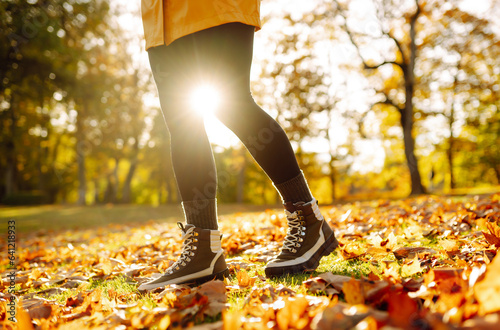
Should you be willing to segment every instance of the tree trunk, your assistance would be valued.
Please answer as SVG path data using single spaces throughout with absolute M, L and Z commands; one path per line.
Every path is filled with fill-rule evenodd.
M 246 149 L 242 149 L 243 159 L 243 163 L 237 177 L 237 191 L 236 202 L 239 203 L 243 203 L 244 201 L 244 190 L 245 176 L 245 172 L 247 165 L 247 159 L 245 153 Z
M 174 188 L 173 190 L 172 183 L 170 177 L 167 177 L 166 180 L 167 198 L 167 203 L 169 204 L 173 204 L 174 202 L 173 194 Z
M 497 181 L 497 184 L 500 184 L 500 166 L 496 165 L 494 166 L 493 167 L 496 177 Z
M 332 115 L 331 111 L 328 111 L 328 125 L 326 131 L 326 137 L 328 141 L 329 145 L 329 148 L 330 160 L 328 164 L 329 166 L 329 179 L 331 183 L 331 195 L 332 203 L 334 203 L 336 199 L 335 189 L 336 185 L 336 171 L 334 165 L 335 158 L 334 151 L 332 147 L 332 143 L 331 138 L 329 131 L 330 128 L 332 123 Z
M 15 101 L 14 95 L 12 95 L 10 101 L 10 110 L 9 108 L 11 123 L 9 140 L 6 143 L 6 161 L 5 184 L 5 195 L 7 196 L 17 192 L 16 175 L 16 163 L 15 144 L 16 124 L 17 126 L 16 116 L 14 110 L 16 106 L 14 103 Z
M 405 106 L 405 114 L 402 114 L 401 118 L 401 123 L 403 127 L 403 134 L 405 153 L 408 168 L 409 168 L 411 180 L 411 195 L 422 194 L 426 193 L 426 192 L 421 182 L 421 178 L 418 166 L 417 160 L 414 153 L 414 139 L 412 135 L 412 118 L 408 119 L 408 112 Z M 412 110 L 409 114 L 412 115 Z
M 117 157 L 115 157 L 115 166 L 114 168 L 112 178 L 113 176 L 113 183 L 112 181 L 113 187 L 113 193 L 111 197 L 112 204 L 113 203 L 117 203 L 118 201 L 119 181 L 118 175 L 118 171 L 120 159 Z
M 125 180 L 123 185 L 122 194 L 122 202 L 125 203 L 130 203 L 131 201 L 131 182 L 138 164 L 138 154 L 139 150 L 138 143 L 138 139 L 136 136 L 135 142 L 133 148 L 134 151 L 128 172 Z
M 160 205 L 162 204 L 163 194 L 162 190 L 163 188 L 163 177 L 160 175 L 158 182 L 158 189 L 157 193 L 158 199 L 158 205 Z
M 78 113 L 76 120 L 76 129 L 77 127 L 76 136 L 76 154 L 78 170 L 78 179 L 79 183 L 78 192 L 78 198 L 77 205 L 86 205 L 86 193 L 87 187 L 86 180 L 85 157 L 85 144 L 83 128 L 83 118 L 81 110 Z M 88 110 L 84 104 L 84 111 Z
M 448 140 L 448 144 L 447 157 L 449 167 L 450 183 L 450 189 L 454 189 L 455 187 L 455 180 L 453 170 L 453 156 L 454 138 L 452 126 L 453 126 L 454 118 L 454 106 L 452 102 L 451 108 L 451 112 L 449 120 L 449 124 L 450 136 Z
M 417 11 L 412 17 L 410 24 L 410 52 L 409 60 L 404 70 L 405 90 L 405 105 L 401 113 L 401 123 L 403 130 L 403 135 L 406 160 L 410 172 L 411 182 L 411 195 L 422 194 L 427 193 L 421 182 L 421 177 L 418 166 L 418 162 L 414 152 L 415 146 L 414 138 L 412 134 L 413 124 L 413 100 L 415 80 L 414 77 L 414 73 L 416 54 L 416 27 L 415 27 L 417 19 L 420 14 L 420 8 L 417 2 Z
M 93 203 L 94 205 L 98 205 L 100 203 L 99 198 L 99 183 L 98 179 L 94 179 L 94 199 Z
M 106 189 L 104 195 L 103 202 L 106 203 L 114 203 L 116 202 L 115 198 L 116 194 L 115 189 L 115 185 L 113 182 L 113 176 L 110 174 L 108 174 L 107 177 L 107 184 Z

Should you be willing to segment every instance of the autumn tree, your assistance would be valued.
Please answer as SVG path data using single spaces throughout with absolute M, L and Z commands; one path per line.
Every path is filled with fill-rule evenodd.
M 421 66 L 425 74 L 419 76 L 419 83 L 417 113 L 421 120 L 433 117 L 438 120 L 445 117 L 447 131 L 443 136 L 443 145 L 448 163 L 450 189 L 457 187 L 455 171 L 458 166 L 454 160 L 456 155 L 462 152 L 461 145 L 470 138 L 462 134 L 468 132 L 479 141 L 489 140 L 489 143 L 482 144 L 475 153 L 496 154 L 490 149 L 495 148 L 498 137 L 494 132 L 495 110 L 498 104 L 500 85 L 498 68 L 500 64 L 498 57 L 500 38 L 493 32 L 492 23 L 488 18 L 475 15 L 461 10 L 456 2 L 452 1 L 443 6 L 436 2 L 427 15 L 429 22 L 422 34 L 421 52 L 426 61 Z M 496 157 L 481 157 L 480 163 L 491 166 L 494 172 L 498 171 Z M 488 123 L 494 124 L 488 132 L 479 127 L 487 127 Z
M 363 30 L 350 24 L 348 9 L 350 2 L 342 3 L 335 0 L 335 11 L 341 17 L 340 24 L 355 47 L 365 70 L 378 70 L 387 66 L 392 67 L 393 74 L 398 81 L 396 85 L 388 84 L 375 89 L 382 99 L 377 103 L 389 105 L 398 111 L 400 115 L 400 123 L 403 130 L 404 149 L 411 180 L 411 194 L 420 194 L 425 193 L 425 188 L 423 187 L 417 159 L 415 155 L 415 139 L 413 135 L 414 115 L 414 107 L 413 100 L 415 89 L 415 66 L 417 58 L 417 42 L 418 20 L 422 13 L 422 4 L 415 0 L 412 5 L 407 1 L 375 1 L 371 2 L 375 10 L 375 15 L 369 26 L 371 30 L 376 27 L 376 31 Z M 368 55 L 367 48 L 370 48 L 371 52 L 376 52 L 376 56 Z M 375 41 L 380 51 L 371 46 Z M 369 25 L 360 24 L 365 28 Z M 391 51 L 387 51 L 388 46 Z

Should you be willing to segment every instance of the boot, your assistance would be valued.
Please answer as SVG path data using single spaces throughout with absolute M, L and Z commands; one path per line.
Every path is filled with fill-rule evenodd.
M 141 284 L 138 289 L 139 291 L 151 290 L 171 284 L 178 284 L 189 283 L 198 284 L 215 279 L 222 279 L 230 274 L 226 264 L 221 246 L 221 236 L 219 230 L 202 229 L 189 224 L 185 225 L 179 222 L 178 225 L 182 232 L 183 245 L 181 254 L 176 262 L 167 269 L 166 273 L 154 280 Z
M 284 204 L 288 222 L 288 230 L 280 254 L 266 265 L 265 272 L 267 277 L 273 277 L 291 274 L 301 273 L 314 270 L 318 267 L 321 258 L 330 254 L 339 244 L 331 228 L 326 222 L 320 212 L 315 199 L 308 203 L 301 202 Z

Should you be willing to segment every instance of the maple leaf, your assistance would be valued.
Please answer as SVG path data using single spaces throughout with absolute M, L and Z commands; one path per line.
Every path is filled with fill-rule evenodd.
M 415 255 L 414 260 L 413 258 L 409 264 L 404 264 L 401 268 L 402 275 L 406 277 L 411 276 L 422 271 L 421 265 L 417 255 Z

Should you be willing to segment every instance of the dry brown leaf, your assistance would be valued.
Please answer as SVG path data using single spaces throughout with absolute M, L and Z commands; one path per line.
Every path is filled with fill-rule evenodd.
M 496 246 L 497 250 L 498 249 L 500 248 L 500 228 L 498 225 L 488 222 L 486 225 L 490 233 L 482 232 L 487 241 L 491 244 Z
M 434 250 L 430 248 L 422 247 L 402 247 L 392 252 L 396 255 L 395 256 L 397 259 L 410 258 L 412 259 L 419 254 L 423 253 L 428 254 L 434 254 L 438 253 Z
M 344 329 L 353 329 L 359 323 L 369 315 L 369 313 L 357 312 L 348 314 L 344 312 L 351 307 L 344 304 L 339 303 L 331 306 L 325 309 L 317 319 L 314 328 L 321 330 Z
M 318 277 L 322 279 L 335 288 L 336 290 L 341 291 L 344 283 L 350 281 L 352 277 L 341 275 L 335 275 L 330 272 L 324 272 L 326 273 L 319 274 Z

